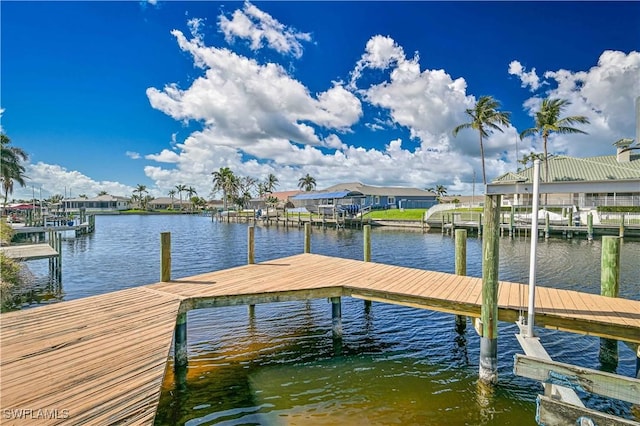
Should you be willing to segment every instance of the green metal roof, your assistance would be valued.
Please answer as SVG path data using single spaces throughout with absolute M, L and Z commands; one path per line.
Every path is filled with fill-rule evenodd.
M 601 156 L 585 158 L 580 158 L 564 156 L 549 157 L 549 181 L 600 181 L 605 180 L 640 179 L 640 155 L 631 155 L 631 161 L 627 162 L 618 162 L 616 155 Z M 533 170 L 533 166 L 516 173 L 510 172 L 504 174 L 493 180 L 494 183 L 519 181 L 532 182 Z M 541 161 L 540 174 L 541 180 L 544 180 L 546 175 L 544 161 Z

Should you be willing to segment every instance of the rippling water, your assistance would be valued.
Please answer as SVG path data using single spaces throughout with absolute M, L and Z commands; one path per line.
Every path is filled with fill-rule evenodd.
M 514 336 L 517 330 L 514 324 L 499 323 L 499 386 L 488 390 L 477 383 L 479 339 L 470 324 L 464 334 L 456 332 L 452 315 L 374 302 L 368 312 L 360 300 L 345 298 L 343 305 L 344 336 L 340 346 L 331 337 L 331 304 L 326 300 L 258 305 L 252 318 L 243 306 L 190 311 L 188 322 L 189 365 L 186 385 L 176 385 L 169 360 L 156 424 L 232 424 L 301 425 L 370 424 L 461 425 L 535 425 L 535 396 L 542 392 L 538 383 L 512 375 L 514 353 L 522 353 Z M 246 264 L 247 225 L 216 223 L 205 217 L 183 216 L 98 216 L 94 235 L 65 239 L 63 246 L 63 293 L 53 298 L 67 300 L 155 282 L 159 279 L 159 232 L 171 231 L 173 278 Z M 553 239 L 538 242 L 538 285 L 600 293 L 600 241 Z M 451 237 L 404 230 L 376 229 L 372 231 L 372 261 L 449 272 L 454 270 L 454 245 Z M 553 359 L 600 370 L 599 351 L 601 339 L 542 329 L 538 333 Z M 271 227 L 256 227 L 256 262 L 302 253 L 303 233 L 297 228 Z M 353 259 L 363 258 L 361 231 L 313 229 L 311 252 Z M 529 239 L 500 239 L 500 280 L 528 282 Z M 640 242 L 623 242 L 620 296 L 640 300 Z M 631 418 L 636 416 L 629 405 L 583 394 L 587 406 Z M 469 238 L 467 275 L 481 276 L 481 240 Z M 629 376 L 634 374 L 635 354 L 620 342 L 617 373 Z M 46 274 L 46 262 L 30 262 L 34 273 Z

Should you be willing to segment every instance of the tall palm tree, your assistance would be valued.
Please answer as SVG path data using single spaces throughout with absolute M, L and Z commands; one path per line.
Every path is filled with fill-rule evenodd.
M 572 103 L 568 100 L 556 98 L 548 98 L 543 100 L 540 109 L 535 115 L 535 127 L 530 128 L 525 130 L 520 133 L 520 140 L 527 136 L 539 133 L 542 137 L 544 150 L 545 174 L 545 181 L 549 182 L 549 170 L 547 145 L 549 135 L 553 132 L 561 134 L 573 134 L 577 133 L 586 134 L 588 133 L 576 128 L 570 126 L 574 124 L 589 124 L 590 122 L 586 116 L 572 116 L 560 118 L 560 114 L 565 107 Z
M 229 167 L 221 168 L 217 171 L 212 172 L 213 178 L 213 192 L 223 191 L 223 209 L 227 211 L 227 203 L 230 197 L 232 197 L 238 185 L 238 180 L 234 174 Z
M 316 182 L 315 178 L 311 176 L 307 173 L 304 177 L 300 178 L 298 182 L 298 187 L 303 190 L 307 192 L 312 191 L 316 186 Z
M 171 200 L 171 208 L 173 211 L 174 205 L 174 201 L 176 193 L 177 193 L 176 190 L 173 189 L 169 191 L 168 194 Z
M 259 182 L 257 186 L 258 197 L 261 198 L 262 198 L 269 192 L 267 189 L 267 184 L 263 182 Z
M 108 192 L 104 190 L 102 190 L 96 195 L 99 196 L 108 195 Z
M 470 122 L 461 124 L 453 129 L 453 135 L 455 138 L 460 130 L 469 128 L 479 131 L 479 136 L 482 164 L 483 182 L 486 186 L 485 156 L 484 151 L 483 138 L 488 138 L 495 129 L 503 133 L 501 126 L 508 126 L 510 123 L 510 112 L 498 111 L 500 103 L 491 96 L 483 96 L 478 99 L 474 108 L 466 109 L 466 114 L 471 118 Z
M 273 193 L 276 188 L 278 184 L 279 180 L 278 179 L 274 174 L 270 173 L 267 177 L 265 184 L 266 186 L 266 192 Z
M 187 189 L 186 185 L 180 184 L 175 187 L 179 195 L 180 205 L 180 210 L 182 210 L 182 193 Z
M 21 186 L 25 186 L 25 178 L 28 177 L 24 174 L 25 169 L 21 162 L 27 160 L 28 156 L 24 150 L 18 147 L 10 146 L 10 138 L 5 134 L 1 132 L 0 137 L 1 152 L 0 153 L 0 178 L 2 181 L 2 187 L 4 191 L 4 202 L 3 206 L 6 208 L 9 193 L 13 193 L 14 183 L 15 181 Z

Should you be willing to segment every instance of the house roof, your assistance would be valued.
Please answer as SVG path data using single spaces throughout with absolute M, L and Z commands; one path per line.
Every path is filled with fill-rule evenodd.
M 631 155 L 631 161 L 625 162 L 618 162 L 616 155 L 602 156 L 583 158 L 564 156 L 549 157 L 549 180 L 557 182 L 560 181 L 598 181 L 613 180 L 636 179 L 640 179 L 640 155 Z M 502 183 L 518 181 L 528 182 L 532 182 L 533 174 L 533 166 L 516 173 L 510 172 L 504 174 L 493 180 L 493 183 Z M 546 174 L 544 162 L 541 162 L 540 174 L 543 181 Z
M 360 192 L 365 195 L 382 196 L 408 196 L 431 197 L 435 197 L 436 194 L 432 192 L 416 188 L 408 187 L 373 186 L 364 184 L 360 182 L 353 182 L 349 183 L 343 183 L 335 185 L 325 189 L 324 191 L 341 191 L 348 190 Z

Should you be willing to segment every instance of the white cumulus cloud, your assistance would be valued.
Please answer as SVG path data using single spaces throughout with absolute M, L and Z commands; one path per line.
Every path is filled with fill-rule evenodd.
M 223 15 L 219 16 L 219 26 L 229 44 L 237 38 L 250 40 L 250 49 L 258 50 L 266 46 L 282 54 L 292 55 L 297 58 L 301 57 L 304 50 L 300 41 L 311 41 L 311 35 L 287 27 L 267 13 L 247 1 L 242 10 L 236 10 L 230 19 Z
M 527 72 L 520 62 L 514 59 L 509 65 L 508 74 L 517 76 L 521 81 L 521 86 L 525 88 L 529 86 L 531 91 L 535 91 L 539 89 L 541 84 L 539 76 L 536 73 L 536 69 L 532 67 L 531 71 Z

